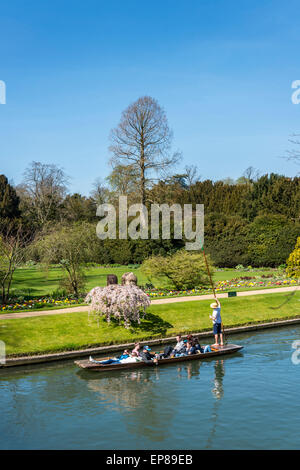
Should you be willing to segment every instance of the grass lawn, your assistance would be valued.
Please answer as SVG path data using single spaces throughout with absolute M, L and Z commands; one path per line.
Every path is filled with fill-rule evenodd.
M 98 326 L 94 319 L 89 321 L 87 313 L 75 313 L 50 316 L 5 320 L 0 320 L 0 339 L 6 343 L 6 354 L 11 355 L 34 354 L 84 348 L 93 346 L 132 341 L 136 339 L 147 339 L 172 336 L 178 333 L 198 332 L 212 329 L 209 317 L 210 309 L 210 301 L 191 301 L 191 302 L 156 305 L 151 306 L 147 317 L 141 325 L 129 330 L 114 324 L 109 325 L 101 319 Z M 294 295 L 283 293 L 244 297 L 229 298 L 222 301 L 222 316 L 225 327 L 233 326 L 300 316 L 300 296 L 298 291 Z
M 42 269 L 38 267 L 26 267 L 16 270 L 14 275 L 12 288 L 15 290 L 29 291 L 32 297 L 49 295 L 59 287 L 59 282 L 62 276 L 62 270 L 58 267 L 51 267 L 47 273 Z M 148 282 L 147 278 L 141 272 L 140 268 L 131 268 L 126 266 L 110 268 L 96 267 L 86 269 L 87 284 L 86 289 L 88 291 L 96 286 L 105 286 L 107 274 L 116 274 L 120 283 L 122 274 L 126 272 L 131 271 L 138 276 L 138 284 L 143 285 Z M 263 274 L 273 274 L 280 272 L 272 269 L 266 270 L 258 269 L 252 272 L 246 271 L 237 271 L 234 269 L 230 269 L 214 273 L 214 281 L 230 280 L 234 278 L 246 276 L 260 276 Z

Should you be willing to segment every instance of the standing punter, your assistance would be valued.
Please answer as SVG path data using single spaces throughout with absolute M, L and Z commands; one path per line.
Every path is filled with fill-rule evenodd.
M 213 324 L 213 332 L 215 336 L 215 344 L 212 346 L 219 346 L 218 340 L 218 336 L 220 336 L 220 346 L 223 346 L 222 322 L 221 317 L 221 306 L 219 301 L 216 297 L 216 301 L 209 306 L 213 309 L 212 315 L 210 315 L 211 320 L 212 318 Z

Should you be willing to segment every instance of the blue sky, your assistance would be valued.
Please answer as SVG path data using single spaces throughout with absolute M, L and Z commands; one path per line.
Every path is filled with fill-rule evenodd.
M 4 0 L 0 7 L 0 42 L 1 46 L 0 79 L 6 82 L 8 103 L 0 106 L 0 171 L 16 184 L 21 183 L 23 170 L 33 160 L 60 165 L 71 178 L 70 190 L 88 195 L 95 177 L 105 177 L 109 173 L 108 160 L 109 131 L 118 124 L 122 110 L 143 94 L 157 99 L 166 111 L 170 126 L 174 132 L 174 150 L 182 150 L 183 160 L 178 172 L 186 165 L 196 164 L 203 178 L 220 179 L 230 176 L 236 179 L 250 165 L 264 173 L 272 171 L 292 176 L 298 172 L 295 165 L 280 158 L 290 146 L 288 139 L 292 133 L 300 132 L 300 106 L 291 103 L 291 82 L 300 78 L 299 61 L 299 4 L 295 1 L 238 0 L 158 1 L 144 2 L 133 0 L 116 1 L 82 0 Z

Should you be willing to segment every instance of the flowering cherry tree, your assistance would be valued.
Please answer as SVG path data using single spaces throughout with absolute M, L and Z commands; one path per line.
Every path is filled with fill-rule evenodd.
M 90 310 L 96 314 L 104 317 L 108 323 L 114 318 L 120 321 L 120 324 L 123 319 L 125 328 L 129 328 L 132 321 L 140 323 L 140 317 L 145 315 L 146 309 L 150 304 L 150 300 L 146 294 L 141 289 L 134 285 L 126 285 L 124 286 L 113 284 L 106 287 L 94 287 L 87 295 L 85 301 L 90 304 Z

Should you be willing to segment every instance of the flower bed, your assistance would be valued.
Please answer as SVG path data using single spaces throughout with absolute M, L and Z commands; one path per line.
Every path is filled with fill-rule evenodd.
M 299 285 L 300 283 L 299 281 L 292 279 L 279 278 L 269 279 L 258 279 L 244 280 L 240 278 L 240 280 L 236 279 L 233 280 L 219 281 L 215 286 L 216 293 L 217 292 L 227 291 L 231 289 L 250 288 L 263 288 L 283 286 L 292 286 Z M 150 298 L 156 298 L 170 296 L 183 296 L 208 294 L 212 294 L 212 289 L 207 287 L 197 288 L 189 290 L 179 290 L 153 289 L 145 291 Z
M 0 305 L 0 311 L 2 312 L 20 310 L 24 311 L 25 310 L 34 310 L 48 308 L 70 306 L 77 304 L 83 300 L 81 299 L 71 299 L 67 298 L 60 300 L 53 299 L 48 297 L 43 298 L 30 300 L 21 302 L 12 302 L 6 305 Z
M 241 278 L 217 282 L 215 286 L 216 292 L 226 292 L 233 289 L 240 289 L 263 288 L 285 286 L 293 286 L 300 285 L 300 280 L 290 279 L 275 277 L 271 279 L 262 277 L 249 280 Z M 76 305 L 84 303 L 84 297 L 77 299 L 66 297 L 67 298 L 54 299 L 48 296 L 37 299 L 16 302 L 11 301 L 8 305 L 0 305 L 0 312 L 17 311 L 24 311 L 51 308 L 59 308 Z M 188 290 L 151 289 L 146 289 L 144 290 L 148 297 L 155 299 L 165 297 L 195 296 L 196 295 L 211 294 L 213 289 L 206 287 L 202 288 L 196 288 Z

